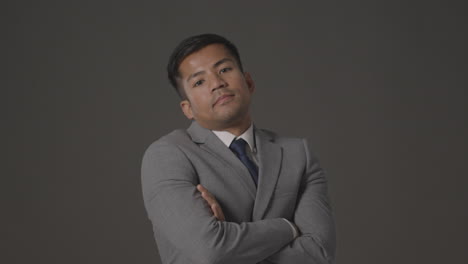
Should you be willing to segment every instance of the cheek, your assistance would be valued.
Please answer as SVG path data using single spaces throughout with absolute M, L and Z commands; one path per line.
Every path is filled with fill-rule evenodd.
M 192 111 L 196 113 L 201 113 L 203 114 L 205 112 L 210 111 L 210 106 L 211 104 L 210 99 L 202 96 L 197 96 L 192 99 Z

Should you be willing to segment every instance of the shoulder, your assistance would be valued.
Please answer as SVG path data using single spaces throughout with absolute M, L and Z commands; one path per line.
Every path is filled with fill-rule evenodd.
M 301 156 L 305 156 L 308 159 L 312 159 L 316 160 L 317 157 L 313 148 L 309 141 L 305 138 L 295 137 L 283 136 L 276 133 L 270 130 L 264 129 L 257 129 L 259 136 L 268 138 L 272 142 L 281 146 L 285 152 L 290 153 Z
M 265 137 L 267 138 L 272 142 L 274 142 L 283 146 L 293 145 L 294 146 L 301 146 L 303 147 L 305 139 L 304 138 L 294 137 L 283 136 L 278 134 L 277 133 L 267 129 L 257 129 L 256 132 L 258 132 L 259 136 Z
M 145 151 L 145 155 L 156 152 L 172 152 L 177 151 L 185 146 L 193 144 L 190 136 L 185 129 L 177 129 L 166 135 L 165 135 L 151 143 Z

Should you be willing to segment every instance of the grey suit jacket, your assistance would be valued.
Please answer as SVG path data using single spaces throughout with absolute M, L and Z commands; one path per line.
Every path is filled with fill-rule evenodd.
M 234 263 L 238 264 L 273 263 L 333 263 L 335 251 L 335 235 L 334 222 L 327 196 L 327 186 L 324 174 L 316 158 L 312 156 L 305 140 L 301 139 L 278 137 L 269 131 L 256 129 L 255 133 L 259 164 L 259 182 L 256 188 L 248 170 L 217 136 L 194 121 L 187 130 L 176 130 L 153 143 L 144 154 L 142 165 L 142 184 L 145 206 L 152 225 L 162 263 Z M 214 195 L 220 204 L 225 215 L 226 221 L 218 221 L 212 214 L 206 203 L 196 189 L 196 184 L 202 184 Z M 281 218 L 285 218 L 296 224 L 301 234 L 295 239 L 290 225 Z

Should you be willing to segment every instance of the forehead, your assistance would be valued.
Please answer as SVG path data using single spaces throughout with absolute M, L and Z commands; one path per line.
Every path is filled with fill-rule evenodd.
M 213 67 L 215 63 L 223 59 L 227 58 L 231 59 L 235 61 L 234 57 L 230 53 L 228 49 L 222 44 L 211 44 L 191 54 L 183 59 L 179 66 L 180 76 L 183 78 L 191 74 L 196 71 L 201 70 L 204 68 L 209 68 Z

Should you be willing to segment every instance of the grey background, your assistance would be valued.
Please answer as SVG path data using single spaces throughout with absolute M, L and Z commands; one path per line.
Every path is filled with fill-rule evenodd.
M 308 137 L 328 172 L 331 197 L 336 215 L 338 234 L 337 263 L 458 263 L 468 260 L 467 167 L 467 15 L 463 2 L 435 1 L 192 1 L 164 3 L 156 1 L 11 1 L 2 6 L 4 67 L 2 82 L 4 151 L 2 179 L 3 208 L 2 213 L 2 263 L 159 263 L 156 247 L 143 205 L 140 190 L 140 161 L 145 148 L 153 141 L 174 129 L 189 126 L 178 107 L 178 98 L 166 79 L 165 67 L 169 54 L 177 43 L 187 36 L 208 32 L 223 34 L 238 45 L 246 68 L 252 74 L 257 85 L 253 110 L 256 124 L 284 135 Z

